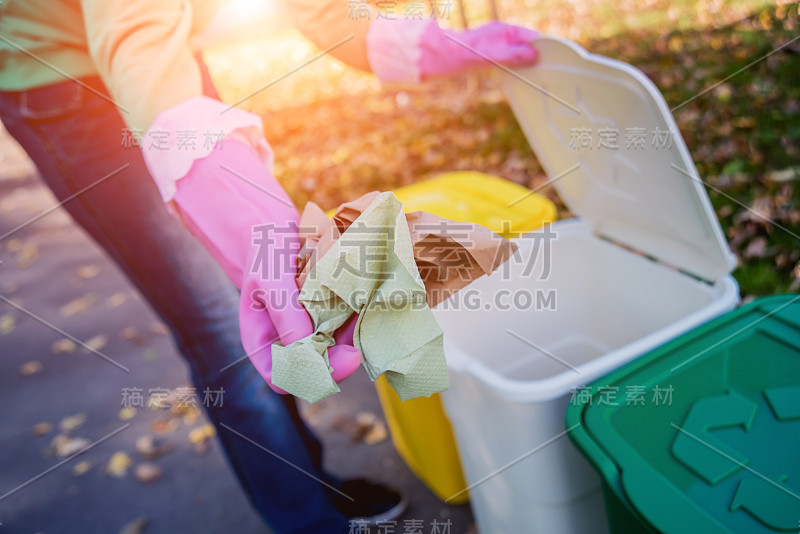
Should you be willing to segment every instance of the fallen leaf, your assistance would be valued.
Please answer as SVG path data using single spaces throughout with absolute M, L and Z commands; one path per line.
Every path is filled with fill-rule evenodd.
M 119 534 L 142 534 L 147 526 L 148 522 L 147 517 L 141 516 L 130 522 L 124 525 L 119 532 Z
M 128 470 L 132 464 L 132 460 L 128 454 L 122 451 L 118 451 L 113 454 L 105 468 L 105 473 L 116 478 L 122 478 L 126 476 Z
M 124 421 L 132 419 L 136 415 L 137 411 L 136 407 L 132 406 L 126 406 L 121 409 L 118 415 L 119 419 Z
M 0 213 L 5 214 L 10 213 L 15 210 L 16 206 L 16 201 L 12 198 L 3 198 L 0 202 Z
M 7 281 L 2 284 L 2 292 L 7 295 L 13 294 L 19 289 L 19 285 L 15 282 L 11 281 Z
M 729 205 L 722 205 L 718 211 L 718 214 L 721 219 L 722 218 L 730 216 L 733 212 L 733 207 Z
M 127 299 L 126 293 L 121 292 L 117 292 L 108 298 L 106 302 L 106 306 L 110 308 L 115 308 L 121 306 Z
M 386 439 L 387 432 L 384 423 L 379 420 L 375 414 L 368 412 L 359 412 L 356 417 L 356 427 L 352 435 L 352 442 L 364 442 L 370 444 L 374 444 Z
M 150 325 L 149 329 L 152 334 L 156 335 L 165 336 L 169 335 L 169 331 L 168 327 L 164 324 L 159 322 L 155 322 Z
M 75 454 L 85 449 L 91 445 L 91 443 L 88 439 L 77 437 L 71 437 L 64 434 L 58 434 L 51 441 L 50 447 L 57 457 L 64 458 Z
M 210 444 L 209 440 L 217 433 L 212 424 L 207 424 L 194 429 L 189 434 L 188 439 L 194 446 L 195 452 L 198 454 L 204 454 L 209 450 Z
M 212 437 L 217 433 L 213 425 L 209 424 L 204 425 L 191 430 L 188 437 L 189 441 L 193 444 L 197 444 L 205 441 Z
M 84 474 L 90 470 L 92 466 L 91 462 L 87 460 L 82 461 L 77 463 L 72 467 L 71 471 L 73 476 L 80 476 Z
M 147 459 L 155 459 L 173 450 L 174 446 L 170 443 L 162 440 L 150 435 L 145 435 L 137 439 L 135 446 L 138 453 Z
M 331 426 L 334 431 L 352 434 L 357 430 L 358 426 L 352 419 L 346 416 L 339 416 L 334 419 Z
M 52 424 L 48 422 L 37 423 L 33 428 L 32 426 L 31 432 L 33 436 L 38 437 L 47 434 L 51 432 L 53 428 Z
M 149 435 L 145 435 L 137 439 L 135 446 L 136 450 L 141 454 L 146 457 L 150 457 L 155 449 L 155 440 L 154 436 Z
M 361 426 L 368 426 L 372 425 L 376 421 L 377 417 L 374 413 L 368 412 L 359 412 L 356 417 L 356 423 Z
M 375 445 L 387 439 L 388 433 L 386 426 L 382 421 L 376 421 L 369 429 L 364 437 L 364 442 L 369 445 Z
M 106 345 L 108 341 L 108 337 L 103 334 L 98 334 L 85 342 L 85 345 L 89 348 L 93 350 L 98 351 Z
M 307 404 L 307 406 L 303 413 L 303 417 L 306 422 L 312 426 L 318 426 L 322 422 L 323 410 L 323 403 L 315 403 L 313 404 Z
M 786 182 L 794 180 L 800 177 L 800 168 L 789 168 L 778 171 L 770 171 L 765 174 L 765 178 L 770 181 L 778 183 Z
M 734 118 L 731 122 L 732 125 L 738 128 L 751 128 L 756 126 L 757 122 L 754 117 L 744 116 Z
M 30 267 L 35 261 L 39 253 L 38 248 L 35 244 L 31 243 L 26 243 L 21 250 L 17 253 L 16 258 L 19 266 L 23 269 Z
M 61 307 L 59 313 L 64 317 L 72 317 L 72 316 L 85 314 L 88 310 L 96 301 L 96 297 L 92 292 L 79 298 L 74 299 Z
M 183 424 L 187 426 L 191 426 L 196 423 L 200 416 L 200 412 L 198 408 L 194 407 L 190 407 L 190 409 L 182 416 L 182 420 Z
M 146 344 L 148 340 L 144 335 L 140 334 L 136 328 L 131 326 L 125 328 L 120 332 L 120 336 L 123 340 L 131 342 L 134 346 L 142 346 Z
M 194 447 L 196 454 L 201 455 L 207 453 L 210 448 L 209 443 L 208 441 L 202 441 L 202 442 L 195 444 Z
M 9 313 L 0 315 L 0 335 L 4 335 L 10 333 L 15 329 L 16 323 L 16 317 Z
M 95 265 L 87 265 L 81 267 L 77 269 L 76 273 L 79 278 L 86 280 L 96 277 L 100 271 L 99 267 Z
M 18 252 L 23 249 L 24 243 L 21 239 L 17 238 L 11 238 L 7 243 L 6 247 L 9 252 L 14 253 Z
M 20 376 L 24 377 L 28 377 L 38 373 L 42 370 L 43 366 L 42 366 L 41 362 L 33 360 L 25 363 L 19 367 L 19 372 Z
M 725 83 L 721 83 L 714 88 L 712 92 L 717 98 L 720 102 L 725 103 L 729 102 L 733 93 L 730 85 Z
M 347 417 L 341 416 L 334 420 L 332 426 L 334 430 L 349 433 L 353 443 L 363 442 L 372 445 L 382 442 L 388 437 L 388 432 L 385 423 L 373 413 L 369 412 L 361 412 L 356 415 L 355 421 Z
M 142 462 L 135 468 L 134 475 L 138 481 L 147 484 L 151 484 L 157 481 L 161 477 L 162 471 L 161 467 L 151 462 Z
M 79 427 L 86 422 L 87 418 L 86 413 L 79 413 L 72 416 L 67 417 L 61 420 L 59 424 L 60 430 L 64 432 L 68 432 L 75 429 Z
M 63 338 L 53 343 L 51 349 L 54 354 L 67 354 L 72 353 L 77 349 L 77 344 L 72 340 L 68 338 Z
M 764 237 L 758 236 L 749 242 L 742 255 L 746 258 L 764 258 L 767 254 L 767 241 Z
M 164 419 L 158 419 L 151 423 L 151 428 L 155 433 L 163 435 L 164 434 L 168 434 L 174 432 L 179 426 L 179 421 L 173 418 L 168 418 Z

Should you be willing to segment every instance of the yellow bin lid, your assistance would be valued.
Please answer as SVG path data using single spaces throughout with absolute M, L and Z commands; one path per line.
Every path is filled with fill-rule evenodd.
M 512 237 L 516 234 L 534 230 L 546 223 L 555 220 L 556 210 L 554 204 L 545 197 L 534 193 L 528 188 L 501 178 L 474 171 L 460 171 L 440 175 L 434 178 L 397 189 L 393 192 L 403 204 L 406 213 L 414 211 L 426 211 L 449 220 L 479 224 L 504 237 Z

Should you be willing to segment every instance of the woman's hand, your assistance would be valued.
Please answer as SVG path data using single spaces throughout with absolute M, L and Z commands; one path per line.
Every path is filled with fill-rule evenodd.
M 461 31 L 441 29 L 435 19 L 422 20 L 377 18 L 373 20 L 366 38 L 368 55 L 372 71 L 384 82 L 418 83 L 435 77 L 458 74 L 475 68 L 488 66 L 497 63 L 510 66 L 534 63 L 539 57 L 533 43 L 539 34 L 532 30 L 499 22 L 492 22 L 480 27 Z
M 166 201 L 193 235 L 201 241 L 230 279 L 241 291 L 239 314 L 241 340 L 246 353 L 261 375 L 276 392 L 286 393 L 272 384 L 272 347 L 275 342 L 286 346 L 313 333 L 312 320 L 298 300 L 299 291 L 296 284 L 299 215 L 293 203 L 272 173 L 272 152 L 260 131 L 261 123 L 259 118 L 206 97 L 198 97 L 166 111 L 156 119 L 153 127 L 174 134 L 177 130 L 190 129 L 200 131 L 222 129 L 225 138 L 217 145 L 192 153 L 175 145 L 144 151 L 145 160 Z M 330 347 L 328 353 L 333 379 L 337 381 L 344 379 L 357 369 L 361 361 L 360 351 L 352 347 L 352 330 L 347 344 Z

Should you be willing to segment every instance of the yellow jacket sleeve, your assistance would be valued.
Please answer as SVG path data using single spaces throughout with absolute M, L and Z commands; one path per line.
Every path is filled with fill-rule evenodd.
M 313 42 L 322 50 L 332 47 L 345 40 L 343 44 L 331 50 L 331 55 L 353 67 L 367 71 L 371 71 L 367 56 L 366 35 L 375 12 L 371 8 L 369 16 L 353 11 L 358 3 L 348 0 L 286 0 L 294 23 L 304 36 Z
M 189 44 L 194 22 L 193 6 L 189 0 L 81 0 L 89 51 L 101 78 L 120 109 L 122 116 L 130 128 L 146 131 L 159 113 L 196 96 L 202 95 L 202 79 L 199 66 Z

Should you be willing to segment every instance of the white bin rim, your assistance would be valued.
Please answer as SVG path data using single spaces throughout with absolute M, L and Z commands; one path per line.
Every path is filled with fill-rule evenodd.
M 564 367 L 562 371 L 540 378 L 512 378 L 497 371 L 470 352 L 470 347 L 451 339 L 445 329 L 444 346 L 448 367 L 453 372 L 470 374 L 487 386 L 499 397 L 515 403 L 540 403 L 563 397 L 576 389 L 586 385 L 641 355 L 718 316 L 735 308 L 739 301 L 739 289 L 735 279 L 730 274 L 710 285 L 676 272 L 675 276 L 684 277 L 708 295 L 709 301 L 700 307 L 687 312 L 684 316 L 642 336 L 602 354 L 573 368 Z M 591 234 L 591 224 L 578 218 L 554 222 L 551 228 L 556 229 L 561 239 L 593 239 L 604 242 Z M 527 234 L 516 241 L 520 248 L 517 254 L 526 254 L 537 246 L 532 241 L 538 237 L 546 238 L 544 231 L 540 230 Z M 435 315 L 452 313 L 455 309 L 451 301 L 444 301 L 433 309 Z M 498 272 L 488 277 L 481 277 L 475 284 L 486 284 Z M 668 267 L 652 262 L 652 268 L 671 271 Z M 621 250 L 623 254 L 638 258 L 635 253 Z
M 704 322 L 733 309 L 739 301 L 737 284 L 731 276 L 721 280 L 723 287 L 723 294 L 702 311 L 703 317 L 691 316 L 672 324 L 653 335 L 647 336 L 603 355 L 579 367 L 581 374 L 577 375 L 568 370 L 544 379 L 528 380 L 516 380 L 504 377 L 469 355 L 445 335 L 444 340 L 444 347 L 450 369 L 459 372 L 467 372 L 489 386 L 500 397 L 516 403 L 535 403 L 548 401 L 568 395 L 576 389 L 588 384 L 639 356 L 698 326 Z

